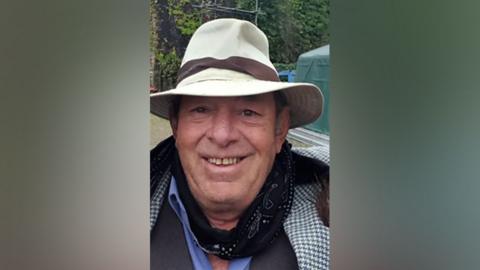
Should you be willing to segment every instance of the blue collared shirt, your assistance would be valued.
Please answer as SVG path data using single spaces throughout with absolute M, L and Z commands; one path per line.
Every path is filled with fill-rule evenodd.
M 195 236 L 192 232 L 190 226 L 188 216 L 178 193 L 176 182 L 174 177 L 172 175 L 172 180 L 170 186 L 168 197 L 168 200 L 170 205 L 178 217 L 182 224 L 183 229 L 189 252 L 192 259 L 193 265 L 195 270 L 212 270 L 212 267 L 204 251 L 201 249 Z M 250 262 L 252 257 L 248 257 L 244 258 L 234 259 L 229 261 L 229 266 L 228 270 L 249 270 Z

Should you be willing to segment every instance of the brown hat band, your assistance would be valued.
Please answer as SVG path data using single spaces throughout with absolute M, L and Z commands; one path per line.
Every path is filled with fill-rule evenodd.
M 203 70 L 210 68 L 214 68 L 227 69 L 236 71 L 251 75 L 252 76 L 259 80 L 272 81 L 280 81 L 278 76 L 276 72 L 266 65 L 254 60 L 242 57 L 234 56 L 224 59 L 217 59 L 210 57 L 202 58 L 188 61 L 179 69 L 177 79 L 177 83 L 181 82 L 184 79 Z

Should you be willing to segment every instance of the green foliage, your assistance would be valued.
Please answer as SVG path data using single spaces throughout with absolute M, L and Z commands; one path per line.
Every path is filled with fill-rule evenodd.
M 329 19 L 329 0 L 279 0 L 275 1 L 259 0 L 259 8 L 264 15 L 259 15 L 258 20 L 258 25 L 266 34 L 269 39 L 270 45 L 270 57 L 273 63 L 296 63 L 298 56 L 302 53 L 327 44 L 329 39 L 328 29 Z M 238 0 L 237 7 L 254 11 L 255 5 L 255 0 Z
M 182 35 L 187 36 L 191 36 L 194 32 L 200 25 L 201 21 L 200 20 L 200 16 L 198 11 L 192 9 L 188 10 L 189 5 L 191 1 L 189 0 L 168 0 L 168 11 L 169 15 L 175 17 L 176 26 L 180 31 Z
M 160 77 L 165 78 L 175 78 L 179 69 L 181 62 L 181 60 L 174 48 L 173 50 L 167 53 L 157 52 L 155 55 L 158 65 L 158 69 Z
M 277 71 L 288 70 L 295 70 L 296 66 L 295 63 L 286 64 L 282 63 L 273 63 L 273 64 Z
M 237 0 L 237 8 L 239 8 L 247 10 L 254 10 L 255 8 L 255 0 Z M 261 2 L 260 0 L 259 2 Z
M 149 5 L 150 25 L 150 39 L 149 37 L 150 45 L 150 50 L 153 54 L 157 51 L 158 43 L 158 36 L 156 30 L 156 24 L 158 20 L 157 12 L 156 11 L 155 2 L 152 0 L 150 0 Z

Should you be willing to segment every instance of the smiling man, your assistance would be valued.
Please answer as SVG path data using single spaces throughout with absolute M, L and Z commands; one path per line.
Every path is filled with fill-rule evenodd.
M 328 179 L 328 166 L 320 161 L 300 155 L 291 150 L 286 138 L 289 129 L 313 122 L 321 114 L 323 102 L 320 90 L 312 84 L 280 82 L 268 55 L 268 40 L 262 31 L 249 22 L 232 19 L 219 19 L 204 24 L 194 33 L 185 53 L 178 76 L 177 88 L 151 95 L 151 111 L 170 120 L 173 136 L 160 143 L 151 153 L 151 269 L 228 269 L 232 270 L 261 269 L 328 269 L 329 251 L 327 220 L 321 210 L 328 202 L 325 196 Z
M 183 97 L 178 115 L 172 119 L 172 127 L 180 160 L 187 179 L 190 190 L 212 226 L 222 229 L 230 230 L 235 227 L 241 215 L 254 199 L 259 192 L 272 167 L 276 155 L 280 150 L 288 130 L 288 111 L 285 107 L 277 120 L 273 93 L 244 97 Z

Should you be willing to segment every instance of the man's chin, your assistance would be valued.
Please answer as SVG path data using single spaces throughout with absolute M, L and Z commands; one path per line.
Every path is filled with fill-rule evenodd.
M 218 205 L 218 207 L 224 207 L 227 209 L 231 209 L 231 207 L 237 205 L 241 199 L 241 197 L 236 194 L 220 193 L 220 191 L 214 195 L 210 197 L 210 201 L 214 204 Z M 218 196 L 218 194 L 222 194 L 222 196 Z
M 215 189 L 219 189 L 223 192 L 229 193 L 232 186 L 236 184 L 242 177 L 241 173 L 239 172 L 213 172 L 206 170 L 204 176 L 205 174 L 205 181 L 208 181 L 209 184 L 215 186 Z

